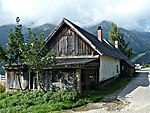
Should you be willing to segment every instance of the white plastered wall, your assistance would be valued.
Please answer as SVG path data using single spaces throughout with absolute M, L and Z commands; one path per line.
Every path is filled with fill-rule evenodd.
M 108 56 L 102 55 L 104 56 L 100 56 L 100 61 L 99 76 L 99 82 L 103 81 L 118 75 L 120 74 L 120 60 L 116 58 Z M 118 73 L 117 70 L 117 66 L 118 68 Z

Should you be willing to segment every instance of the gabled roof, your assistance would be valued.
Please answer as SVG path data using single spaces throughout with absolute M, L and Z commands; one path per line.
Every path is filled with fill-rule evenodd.
M 99 39 L 97 37 L 83 29 L 76 25 L 67 19 L 65 17 L 62 21 L 54 30 L 48 37 L 46 40 L 47 43 L 53 36 L 57 31 L 64 23 L 71 27 L 83 40 L 87 43 L 96 51 L 101 55 L 104 55 L 114 57 L 125 61 L 129 66 L 133 67 L 133 65 L 131 61 L 117 49 L 107 41 L 105 39 L 101 41 L 99 41 Z

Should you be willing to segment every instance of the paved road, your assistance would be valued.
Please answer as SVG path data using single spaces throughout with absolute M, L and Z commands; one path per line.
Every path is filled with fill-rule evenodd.
M 150 113 L 150 68 L 146 68 L 148 69 L 144 69 L 141 71 L 139 71 L 139 73 L 138 77 L 137 77 L 133 80 L 118 94 L 118 98 L 124 101 L 127 101 L 131 103 L 129 104 L 124 108 L 120 111 L 110 111 L 112 112 L 105 111 L 101 109 L 97 109 L 88 111 L 85 112 L 88 113 Z

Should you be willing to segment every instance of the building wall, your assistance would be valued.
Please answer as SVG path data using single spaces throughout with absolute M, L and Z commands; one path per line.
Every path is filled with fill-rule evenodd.
M 134 71 L 134 67 L 129 66 L 125 61 L 121 61 L 121 76 L 124 77 L 128 76 L 132 76 L 132 74 L 133 74 L 135 70 Z
M 8 91 L 12 89 L 16 90 L 19 89 L 20 89 L 19 81 L 18 80 L 18 76 L 15 74 L 16 70 L 7 70 L 5 76 L 6 74 L 6 91 Z M 25 70 L 25 72 L 21 73 L 20 77 L 20 81 L 21 83 L 22 89 L 26 89 L 28 86 L 28 80 L 29 82 L 28 78 L 28 74 Z
M 103 56 L 100 57 L 100 61 L 99 76 L 99 82 L 100 82 L 113 77 L 118 75 L 119 73 L 120 75 L 120 60 L 116 58 L 103 55 Z

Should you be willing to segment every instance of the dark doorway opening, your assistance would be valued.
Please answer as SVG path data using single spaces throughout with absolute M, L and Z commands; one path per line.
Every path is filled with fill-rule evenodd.
M 82 75 L 81 73 L 82 77 L 81 79 L 82 83 L 82 90 L 88 90 L 92 89 L 96 87 L 98 83 L 98 69 L 82 69 L 82 73 L 81 71 Z
M 31 72 L 30 77 L 30 89 L 37 89 L 37 77 L 35 73 L 33 72 Z

